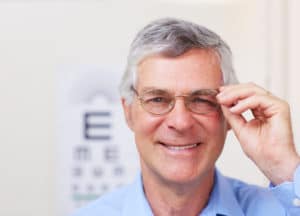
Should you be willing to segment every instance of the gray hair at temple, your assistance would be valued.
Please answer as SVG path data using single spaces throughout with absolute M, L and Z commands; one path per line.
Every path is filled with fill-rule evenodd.
M 173 57 L 179 56 L 191 49 L 195 48 L 211 50 L 217 53 L 220 60 L 220 65 L 221 67 L 224 85 L 239 83 L 238 81 L 233 68 L 231 51 L 229 47 L 217 34 L 206 28 L 195 23 L 173 18 L 163 18 L 152 22 L 143 28 L 136 36 L 131 45 L 127 61 L 127 66 L 119 87 L 121 97 L 125 99 L 127 103 L 131 103 L 133 96 L 132 88 L 135 84 L 137 76 L 137 72 L 138 64 L 144 59 L 152 55 L 160 54 L 164 56 Z

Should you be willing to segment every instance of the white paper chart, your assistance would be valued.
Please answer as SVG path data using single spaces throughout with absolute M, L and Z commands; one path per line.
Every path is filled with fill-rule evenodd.
M 58 187 L 58 206 L 60 216 L 65 216 L 70 214 L 77 208 L 93 200 L 107 192 L 124 184 L 131 182 L 134 177 L 137 173 L 139 165 L 138 159 L 132 134 L 126 126 L 117 91 L 118 76 L 114 74 L 112 69 L 101 69 L 89 66 L 80 66 L 65 66 L 60 69 L 58 77 L 59 81 L 58 94 L 59 99 L 58 110 Z

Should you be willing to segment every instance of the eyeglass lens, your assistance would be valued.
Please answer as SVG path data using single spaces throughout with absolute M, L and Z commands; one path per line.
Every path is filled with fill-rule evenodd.
M 164 114 L 172 110 L 175 104 L 176 98 L 180 98 L 180 97 L 184 98 L 185 106 L 191 111 L 200 114 L 206 114 L 217 110 L 219 107 L 215 97 L 217 95 L 218 91 L 214 89 L 203 89 L 188 95 L 183 95 L 175 96 L 166 91 L 162 90 L 153 90 L 146 92 L 142 93 L 139 97 L 141 103 L 145 110 L 151 113 L 156 114 Z

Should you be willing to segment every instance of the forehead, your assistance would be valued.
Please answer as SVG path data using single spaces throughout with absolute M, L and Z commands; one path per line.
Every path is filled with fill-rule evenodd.
M 191 91 L 199 89 L 211 89 L 218 88 L 222 83 L 222 77 L 219 60 L 218 56 L 213 52 L 209 50 L 197 49 L 193 49 L 177 57 L 168 57 L 160 55 L 156 55 L 145 58 L 138 66 L 138 73 L 136 86 L 139 88 L 147 88 L 151 87 L 154 88 L 167 89 L 180 92 Z

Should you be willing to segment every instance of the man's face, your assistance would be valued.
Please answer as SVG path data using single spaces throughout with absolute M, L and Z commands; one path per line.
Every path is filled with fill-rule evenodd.
M 144 110 L 136 96 L 131 104 L 127 106 L 123 99 L 123 105 L 128 125 L 134 133 L 136 143 L 140 156 L 142 170 L 143 174 L 158 177 L 169 182 L 184 183 L 201 179 L 214 170 L 214 165 L 222 150 L 227 130 L 227 125 L 220 110 L 206 114 L 196 114 L 186 109 L 183 98 L 177 98 L 175 105 L 172 111 L 163 115 L 153 115 Z M 198 49 L 193 49 L 180 56 L 173 58 L 165 57 L 160 55 L 148 57 L 141 62 L 138 67 L 138 76 L 135 88 L 139 94 L 150 88 L 168 91 L 175 95 L 186 95 L 197 90 L 204 89 L 217 89 L 222 83 L 222 78 L 220 66 L 215 54 L 210 51 Z

